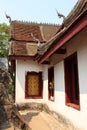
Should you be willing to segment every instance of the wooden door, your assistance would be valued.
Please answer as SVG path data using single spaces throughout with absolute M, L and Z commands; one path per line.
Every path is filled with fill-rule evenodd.
M 28 95 L 32 96 L 35 95 L 39 95 L 39 75 L 35 74 L 33 74 L 35 75 L 31 74 L 29 75 L 28 76 L 28 83 L 27 81 L 28 85 Z
M 40 71 L 39 73 L 35 72 L 28 72 L 26 76 L 26 83 L 25 96 L 28 97 L 37 97 L 42 96 L 43 85 L 42 84 L 42 74 Z

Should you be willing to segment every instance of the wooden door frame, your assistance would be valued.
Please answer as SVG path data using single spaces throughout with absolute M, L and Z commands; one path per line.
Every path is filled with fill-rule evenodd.
M 64 64 L 65 76 L 65 97 L 66 105 L 70 106 L 77 109 L 78 110 L 80 110 L 80 97 L 79 88 L 78 73 L 78 69 L 77 58 L 77 54 L 75 51 L 75 53 L 69 56 L 64 60 Z

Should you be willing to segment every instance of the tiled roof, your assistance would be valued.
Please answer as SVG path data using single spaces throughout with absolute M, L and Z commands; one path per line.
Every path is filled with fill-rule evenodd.
M 26 22 L 16 21 L 12 21 L 11 24 L 11 38 L 15 39 L 13 40 L 21 41 L 36 42 L 35 39 L 36 38 L 37 40 L 38 38 L 41 43 L 46 41 L 52 37 L 50 36 L 56 35 L 54 34 L 58 31 L 59 27 L 58 25 L 41 24 Z
M 11 26 L 12 38 L 15 40 L 22 41 L 35 42 L 34 39 L 34 37 L 40 40 L 40 42 L 44 42 L 41 34 L 40 27 L 37 25 L 31 24 L 31 25 L 25 22 L 13 21 L 11 22 Z M 33 33 L 33 37 L 32 35 Z
M 45 43 L 38 46 L 38 54 L 43 55 L 53 43 L 56 39 L 62 35 L 66 30 L 66 28 L 63 29 L 52 37 L 51 38 L 50 40 Z
M 13 55 L 14 55 L 18 56 L 16 55 L 23 56 L 34 56 L 37 52 L 37 44 L 33 43 L 29 43 L 25 42 L 27 43 L 23 42 L 24 43 L 18 42 L 17 41 L 13 43 L 13 47 L 14 45 L 13 50 Z
M 45 41 L 47 41 L 51 39 L 57 32 L 60 28 L 60 26 L 56 25 L 55 25 L 44 24 L 40 25 L 41 32 Z
M 49 40 L 51 37 L 55 35 L 59 28 L 59 26 L 57 25 L 42 24 L 32 23 L 17 21 L 11 21 L 11 26 L 10 24 L 11 30 L 11 50 L 12 50 L 10 54 L 13 55 L 19 55 L 30 56 L 34 56 L 37 52 L 37 46 L 38 42 L 42 43 L 42 44 Z

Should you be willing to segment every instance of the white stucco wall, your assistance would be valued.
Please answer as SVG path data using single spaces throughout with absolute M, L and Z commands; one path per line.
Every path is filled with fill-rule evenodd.
M 54 69 L 55 85 L 55 102 L 53 102 L 49 101 L 48 104 L 50 107 L 50 108 L 55 110 L 59 113 L 60 113 L 68 118 L 77 126 L 82 130 L 87 130 L 87 35 L 87 29 L 86 29 L 81 32 L 65 45 L 67 50 L 67 52 L 64 56 L 63 54 L 62 59 L 61 61 L 59 56 L 58 59 L 53 57 L 54 65 Z M 65 87 L 64 70 L 64 58 L 65 58 L 70 55 L 74 53 L 75 52 L 77 52 L 78 68 L 79 81 L 80 97 L 80 106 L 81 110 L 79 111 L 73 108 L 69 107 L 65 105 Z
M 25 99 L 25 78 L 26 72 L 31 71 L 29 72 L 33 71 L 38 72 L 43 70 L 42 67 L 42 65 L 38 65 L 37 62 L 31 60 L 29 61 L 19 60 L 17 61 L 16 62 L 16 85 L 15 92 L 16 90 L 15 102 L 18 103 L 22 103 L 35 101 L 36 103 L 36 101 L 40 102 L 44 99 Z
M 81 94 L 80 98 L 81 106 L 81 110 L 84 111 L 84 108 L 87 112 L 87 40 L 85 44 L 84 42 L 84 47 L 80 47 L 82 48 L 78 51 L 78 57 L 79 71 L 79 85 Z
M 47 102 L 48 98 L 48 65 L 44 65 L 43 68 L 43 96 L 44 102 Z

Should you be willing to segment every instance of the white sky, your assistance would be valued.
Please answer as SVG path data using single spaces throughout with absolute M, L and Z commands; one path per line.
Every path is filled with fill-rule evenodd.
M 0 0 L 0 23 L 8 23 L 8 21 L 5 16 L 5 12 L 10 16 L 12 20 L 21 20 L 26 21 L 30 22 L 29 21 L 41 23 L 45 23 L 60 24 L 62 21 L 62 19 L 60 19 L 57 17 L 56 10 L 57 8 L 58 12 L 59 12 L 65 15 L 66 16 L 67 16 L 74 6 L 78 0 Z

